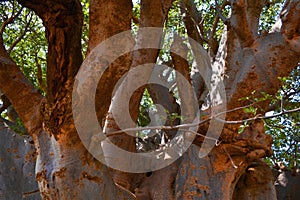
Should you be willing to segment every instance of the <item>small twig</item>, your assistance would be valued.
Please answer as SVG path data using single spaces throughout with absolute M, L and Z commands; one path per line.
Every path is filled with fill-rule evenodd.
M 15 11 L 15 1 L 13 0 L 12 5 L 12 17 L 14 15 Z
M 23 198 L 25 198 L 36 193 L 40 192 L 38 188 L 37 190 L 30 191 L 28 192 L 24 192 L 23 194 Z
M 204 135 L 194 131 L 187 129 L 182 129 L 182 131 L 184 131 L 189 132 L 202 137 L 207 139 L 215 141 L 215 145 L 218 146 L 219 145 L 221 141 L 218 140 L 218 139 Z
M 285 93 L 284 93 L 281 98 L 280 103 L 280 112 L 282 112 L 284 107 L 284 101 Z
M 256 104 L 255 102 L 254 102 L 250 104 L 245 106 L 235 108 L 227 111 L 220 112 L 216 115 L 219 116 L 220 116 L 220 115 L 229 113 L 241 110 L 247 108 L 248 108 Z
M 268 119 L 280 116 L 284 114 L 287 114 L 295 112 L 300 111 L 300 108 L 295 108 L 297 109 L 288 110 L 269 116 L 264 116 L 260 114 L 259 114 L 254 117 L 243 120 L 231 121 L 224 120 L 218 117 L 219 116 L 224 114 L 225 112 L 221 112 L 215 115 L 213 115 L 206 119 L 197 123 L 186 124 L 182 124 L 174 126 L 157 126 L 145 127 L 141 127 L 129 128 L 117 131 L 111 132 L 106 134 L 107 137 L 115 135 L 122 134 L 126 132 L 133 132 L 147 130 L 158 130 L 156 129 L 165 130 L 171 130 L 183 128 L 188 128 L 198 126 L 206 123 L 214 119 L 222 123 L 229 124 L 242 124 L 248 122 L 254 121 L 258 119 Z M 243 109 L 245 107 L 241 107 L 238 109 Z M 233 111 L 231 110 L 230 110 L 226 112 L 231 112 Z M 236 109 L 232 109 L 235 110 L 238 108 L 234 108 Z
M 225 148 L 221 146 L 222 150 L 226 153 L 231 162 L 232 166 L 236 169 L 238 168 L 235 164 L 233 160 L 228 152 Z
M 37 68 L 37 77 L 38 83 L 40 87 L 41 90 L 45 92 L 46 91 L 46 87 L 43 81 L 43 76 L 42 78 L 43 72 L 42 74 L 42 69 L 41 65 L 38 60 L 38 56 L 36 54 L 35 60 Z
M 260 114 L 259 114 L 254 117 L 243 120 L 232 121 L 228 121 L 221 119 L 217 117 L 212 117 L 215 119 L 220 122 L 228 124 L 242 124 L 248 122 L 254 121 L 258 119 L 268 119 L 278 117 L 282 115 L 296 112 L 300 111 L 300 108 L 296 108 L 296 109 L 287 110 L 283 110 L 283 111 L 273 115 L 269 116 L 264 116 Z
M 200 24 L 202 24 L 204 19 L 203 18 L 199 24 L 198 24 L 192 16 L 191 19 L 197 29 L 199 33 L 202 33 L 200 34 L 199 35 L 202 41 L 206 42 L 207 44 L 209 41 L 209 39 L 205 37 L 205 34 L 203 30 L 199 25 Z

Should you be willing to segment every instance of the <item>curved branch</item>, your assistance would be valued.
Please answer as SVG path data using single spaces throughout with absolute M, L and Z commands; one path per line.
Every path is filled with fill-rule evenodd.
M 241 60 L 241 65 L 243 68 L 237 73 L 235 81 L 231 84 L 232 86 L 230 90 L 227 94 L 228 96 L 229 107 L 232 108 L 237 106 L 237 100 L 243 97 L 250 95 L 252 91 L 256 91 L 258 97 L 261 91 L 271 95 L 275 93 L 279 88 L 282 83 L 278 79 L 277 77 L 283 77 L 288 75 L 297 65 L 299 61 L 299 52 L 293 51 L 290 44 L 286 41 L 280 33 L 273 33 L 261 38 L 257 40 L 255 47 L 247 50 L 243 51 L 243 57 Z M 262 108 L 268 108 L 268 102 L 263 102 Z
M 222 12 L 228 4 L 229 6 L 230 4 L 230 2 L 226 0 L 223 2 L 221 6 L 219 6 L 218 1 L 219 0 L 215 0 L 216 8 L 216 13 L 217 13 L 211 30 L 212 30 L 209 36 L 210 41 L 213 37 L 214 38 L 218 25 L 219 20 L 221 19 L 222 20 L 224 24 L 227 24 L 228 23 L 228 19 L 227 19 L 223 16 Z
M 208 39 L 204 36 L 205 34 L 203 28 L 205 27 L 201 26 L 203 20 L 194 3 L 192 0 L 182 0 L 181 3 L 181 13 L 183 17 L 184 22 L 187 32 L 188 35 L 193 39 L 203 45 L 204 41 L 208 43 Z
M 23 31 L 18 37 L 12 44 L 7 51 L 9 53 L 10 55 L 10 53 L 17 44 L 23 39 L 27 32 L 29 27 L 32 20 L 33 14 L 31 13 L 30 17 L 28 21 L 28 23 L 27 21 L 25 27 Z M 27 18 L 27 17 L 29 14 L 25 17 Z
M 0 40 L 0 87 L 1 91 L 5 94 L 13 105 L 29 133 L 34 134 L 37 129 L 42 126 L 41 119 L 39 110 L 41 104 L 42 96 L 34 87 L 10 58 L 4 48 L 2 40 Z
M 2 34 L 4 31 L 6 26 L 10 24 L 20 15 L 23 10 L 24 7 L 23 7 L 14 15 L 15 10 L 14 12 L 15 7 L 14 9 L 13 7 L 13 14 L 6 20 L 5 20 L 1 26 L 0 30 L 0 34 Z
M 147 63 L 155 63 L 159 52 L 160 47 L 160 43 L 162 36 L 162 32 L 153 35 L 153 33 L 145 32 L 145 29 L 139 29 L 136 40 L 135 49 L 139 49 L 133 53 L 132 67 Z M 163 27 L 166 18 L 169 10 L 172 4 L 172 0 L 141 0 L 140 22 L 139 27 Z M 122 115 L 122 108 L 120 108 L 124 101 L 124 88 L 130 88 L 131 86 L 136 84 L 139 80 L 135 79 L 131 79 L 127 76 L 123 81 L 116 93 L 113 101 L 109 109 L 109 113 L 106 120 L 105 124 L 104 129 L 106 133 L 112 132 L 119 129 L 114 119 L 117 113 Z M 110 141 L 117 145 L 117 146 L 127 150 L 128 151 L 136 151 L 134 138 L 127 135 L 120 135 L 116 136 L 110 137 Z M 138 116 L 139 107 L 143 92 L 145 87 L 140 87 L 137 91 L 133 93 L 130 100 L 129 111 L 134 122 L 137 120 Z M 132 187 L 127 182 L 126 176 L 125 176 L 117 172 L 116 176 L 122 184 L 126 187 Z M 142 49 L 141 46 L 149 41 L 150 40 L 158 47 L 154 49 Z M 143 77 L 146 81 L 150 78 L 152 71 L 145 68 L 144 74 L 139 78 Z M 110 153 L 108 148 L 107 158 L 111 158 Z M 122 121 L 117 123 L 122 124 Z

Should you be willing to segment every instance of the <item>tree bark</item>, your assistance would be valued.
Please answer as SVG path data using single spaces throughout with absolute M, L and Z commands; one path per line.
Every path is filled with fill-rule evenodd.
M 220 143 L 208 155 L 200 160 L 198 152 L 201 142 L 191 146 L 182 158 L 167 167 L 148 174 L 142 174 L 142 180 L 127 173 L 120 173 L 110 170 L 91 155 L 83 145 L 76 130 L 72 113 L 72 92 L 75 77 L 82 63 L 81 42 L 80 44 L 83 14 L 79 0 L 56 1 L 18 0 L 21 4 L 36 12 L 41 18 L 45 26 L 48 44 L 47 71 L 47 96 L 45 97 L 38 93 L 7 54 L 1 38 L 0 43 L 0 89 L 10 100 L 34 141 L 37 154 L 36 175 L 42 199 L 240 199 L 275 199 L 275 191 L 270 178 L 270 171 L 260 159 L 271 154 L 271 137 L 265 134 L 262 121 L 255 121 L 238 136 L 237 132 L 239 125 L 226 125 L 219 139 Z M 300 33 L 299 24 L 300 2 L 296 0 L 287 1 L 284 12 L 281 16 L 282 25 L 279 31 L 262 35 L 257 35 L 258 13 L 263 8 L 260 1 L 236 0 L 231 2 L 233 11 L 213 66 L 219 74 L 219 78 L 225 83 L 228 109 L 234 109 L 250 103 L 238 100 L 251 95 L 255 89 L 254 97 L 260 97 L 262 92 L 275 95 L 281 84 L 277 77 L 286 76 L 299 63 L 300 51 Z M 143 49 L 121 57 L 111 65 L 98 86 L 97 98 L 99 102 L 96 106 L 100 123 L 105 118 L 108 108 L 110 112 L 106 121 L 106 133 L 118 130 L 111 113 L 121 114 L 122 97 L 119 93 L 112 94 L 114 86 L 121 76 L 132 67 L 148 63 L 155 63 L 160 45 L 161 34 L 157 34 L 153 40 L 158 49 Z M 132 1 L 99 1 L 91 1 L 89 51 L 108 38 L 131 28 L 132 8 Z M 141 10 L 140 27 L 163 27 L 168 11 L 172 4 L 172 0 L 160 1 L 141 0 Z M 109 138 L 118 146 L 130 151 L 135 151 L 134 139 L 124 134 Z M 131 99 L 129 109 L 134 122 L 137 118 L 139 105 L 144 87 L 140 87 Z M 250 117 L 240 109 L 227 114 L 227 120 L 235 120 Z M 138 32 L 135 45 L 137 49 L 151 37 L 146 33 Z M 209 59 L 201 59 L 198 64 L 205 66 L 206 77 L 210 81 L 211 70 L 207 65 Z M 188 68 L 186 63 L 179 59 L 177 69 L 187 72 Z M 260 108 L 259 113 L 264 114 L 269 102 L 258 102 Z M 131 191 L 118 188 L 109 172 L 116 173 L 115 181 Z M 145 71 L 143 77 L 149 80 L 152 70 Z M 135 80 L 125 80 L 123 87 L 131 85 Z M 106 156 L 110 156 L 109 149 L 103 149 Z M 204 52 L 192 52 L 204 56 Z M 136 196 L 131 193 L 137 187 Z M 115 97 L 115 101 L 111 102 L 111 97 Z M 262 194 L 265 190 L 269 193 Z M 159 179 L 165 177 L 164 181 Z M 134 43 L 131 37 L 130 42 Z
M 145 68 L 143 75 L 136 73 L 132 73 L 130 77 L 131 78 L 125 77 L 117 92 L 114 97 L 114 100 L 110 106 L 109 112 L 105 124 L 105 133 L 113 132 L 119 130 L 119 128 L 115 121 L 115 117 L 119 119 L 118 123 L 127 126 L 133 125 L 128 123 L 132 121 L 135 122 L 137 121 L 140 102 L 145 86 L 138 88 L 132 95 L 129 105 L 124 107 L 122 103 L 127 97 L 126 89 L 138 84 L 139 80 L 147 80 L 151 77 L 152 70 Z M 142 29 L 138 31 L 136 39 L 135 49 L 138 49 L 133 53 L 132 68 L 133 68 L 139 65 L 150 63 L 156 63 L 157 56 L 160 48 L 160 41 L 162 36 L 162 32 L 155 35 L 146 32 Z M 162 27 L 167 15 L 172 2 L 171 0 L 163 1 L 156 1 L 143 0 L 141 3 L 141 14 L 139 28 L 148 27 Z M 135 139 L 125 133 L 120 135 L 109 137 L 110 141 L 116 145 L 128 151 L 135 152 Z M 121 186 L 133 190 L 138 183 L 134 183 L 134 178 L 125 173 L 116 172 L 115 179 Z M 104 155 L 109 159 L 117 159 L 113 157 L 116 156 L 114 151 L 110 149 L 105 149 Z M 151 49 L 142 49 L 141 46 L 149 40 L 153 42 L 155 48 Z M 124 117 L 125 109 L 129 109 L 130 116 Z M 120 160 L 120 164 L 125 165 L 126 162 L 119 158 Z
M 47 96 L 45 101 L 43 101 L 41 107 L 35 107 L 35 113 L 30 113 L 30 106 L 25 115 L 17 109 L 18 104 L 13 101 L 17 99 L 11 98 L 13 103 L 27 128 L 31 127 L 26 122 L 39 122 L 38 128 L 29 131 L 33 137 L 38 156 L 37 157 L 36 178 L 39 184 L 41 195 L 43 199 L 93 199 L 100 196 L 106 199 L 132 199 L 132 195 L 117 188 L 109 175 L 107 167 L 97 161 L 90 155 L 82 144 L 75 128 L 72 116 L 72 90 L 75 76 L 82 62 L 81 45 L 80 41 L 82 24 L 82 15 L 81 6 L 79 1 L 74 0 L 61 2 L 46 1 L 42 3 L 35 1 L 20 1 L 20 3 L 33 10 L 40 16 L 44 23 L 46 28 L 46 35 L 48 43 L 47 74 Z M 38 120 L 23 120 L 27 114 L 34 116 L 40 113 Z M 34 95 L 28 96 L 22 96 L 30 99 L 34 98 Z

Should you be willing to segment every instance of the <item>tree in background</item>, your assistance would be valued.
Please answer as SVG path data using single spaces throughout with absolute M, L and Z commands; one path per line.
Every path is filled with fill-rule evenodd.
M 17 124 L 23 124 L 28 134 L 32 137 L 36 152 L 36 177 L 42 199 L 245 199 L 249 197 L 265 199 L 275 199 L 272 173 L 269 168 L 261 159 L 272 154 L 272 139 L 265 131 L 279 135 L 279 139 L 289 140 L 291 148 L 282 146 L 275 140 L 275 152 L 295 149 L 293 162 L 297 160 L 299 129 L 291 129 L 296 133 L 283 135 L 275 126 L 281 119 L 285 128 L 299 126 L 299 110 L 299 71 L 298 67 L 300 50 L 299 44 L 300 4 L 297 0 L 277 1 L 241 0 L 224 1 L 160 0 L 143 0 L 138 3 L 126 0 L 94 1 L 54 1 L 20 0 L 1 2 L 2 16 L 0 55 L 0 87 L 3 105 L 1 109 L 6 118 Z M 149 40 L 148 34 L 141 31 L 143 27 L 156 27 L 164 29 L 164 33 L 156 36 L 158 40 L 165 41 L 162 49 L 140 49 L 136 52 L 124 54 L 109 65 L 99 82 L 95 98 L 95 107 L 99 124 L 107 130 L 111 142 L 127 151 L 135 152 L 153 150 L 163 145 L 163 137 L 172 138 L 178 129 L 175 125 L 191 123 L 180 112 L 180 107 L 185 107 L 193 113 L 194 108 L 189 105 L 190 98 L 185 96 L 176 80 L 179 72 L 192 83 L 202 109 L 198 131 L 191 134 L 197 135 L 190 148 L 177 161 L 162 169 L 145 173 L 129 173 L 111 169 L 93 157 L 83 144 L 74 123 L 72 108 L 72 93 L 75 80 L 84 58 L 89 56 L 97 46 L 116 34 L 131 30 L 132 34 L 127 40 L 134 45 L 141 45 Z M 163 105 L 168 114 L 164 125 L 169 128 L 156 128 L 155 131 L 160 132 L 160 138 L 147 138 L 147 132 L 139 132 L 136 136 L 141 136 L 139 140 L 120 131 L 111 112 L 117 112 L 122 103 L 122 99 L 112 100 L 115 86 L 121 77 L 133 67 L 143 64 L 161 62 L 175 69 L 177 73 L 169 72 L 168 77 L 173 77 L 174 86 L 173 90 L 154 84 L 148 84 L 136 90 L 130 100 L 129 109 L 131 118 L 142 126 L 147 125 L 151 116 L 148 111 L 149 107 L 159 110 L 158 104 Z M 211 86 L 203 84 L 207 78 L 211 81 L 218 80 L 224 82 L 227 108 L 225 120 L 220 118 L 220 113 L 213 112 L 218 106 L 213 101 L 215 97 L 206 95 Z M 213 138 L 216 146 L 203 158 L 199 158 L 198 153 L 208 130 L 209 125 L 214 119 L 225 125 L 219 138 Z M 204 71 L 215 76 L 199 76 L 194 70 L 197 65 L 205 66 Z M 279 112 L 279 118 L 265 119 L 265 113 L 271 111 Z M 170 52 L 170 47 L 186 53 L 186 59 Z M 201 45 L 206 51 L 196 51 L 190 38 Z M 24 134 L 25 131 L 12 124 L 17 132 Z M 211 63 L 204 65 L 198 57 Z M 275 25 L 275 16 L 278 12 L 279 16 Z M 269 127 L 265 129 L 264 120 Z M 284 120 L 293 116 L 293 120 Z M 12 109 L 16 111 L 14 116 Z

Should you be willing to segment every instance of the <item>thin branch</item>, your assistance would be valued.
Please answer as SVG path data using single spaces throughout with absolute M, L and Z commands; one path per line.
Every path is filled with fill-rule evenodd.
M 218 26 L 219 19 L 221 19 L 222 20 L 224 24 L 227 24 L 228 23 L 228 19 L 227 18 L 223 16 L 222 11 L 223 10 L 224 10 L 227 5 L 230 5 L 230 2 L 226 0 L 226 2 L 225 0 L 221 6 L 219 6 L 218 1 L 219 0 L 215 0 L 216 8 L 216 12 L 217 14 L 213 23 L 212 29 L 210 30 L 212 30 L 210 34 L 209 39 L 212 39 L 214 37 L 216 30 Z
M 38 188 L 37 190 L 30 191 L 28 192 L 24 192 L 23 194 L 23 198 L 27 198 L 27 197 L 35 194 L 40 192 Z
M 260 114 L 255 116 L 255 117 L 250 118 L 243 120 L 232 121 L 228 121 L 221 119 L 217 117 L 212 117 L 215 119 L 220 122 L 222 122 L 228 124 L 241 124 L 257 120 L 258 119 L 269 119 L 281 116 L 281 115 L 288 114 L 300 111 L 300 108 L 295 108 L 297 109 L 293 109 L 285 111 L 284 110 L 276 114 L 269 116 L 264 116 Z
M 164 130 L 169 130 L 183 128 L 188 128 L 193 127 L 204 124 L 210 121 L 213 117 L 212 116 L 198 123 L 187 124 L 183 124 L 174 126 L 160 126 L 142 127 L 138 127 L 125 129 L 108 133 L 106 133 L 107 138 L 108 137 L 117 134 L 122 134 L 125 132 L 131 132 L 147 130 L 155 130 L 159 129 Z M 236 108 L 226 111 L 221 112 L 213 116 L 215 116 L 216 117 L 228 113 L 244 109 L 245 108 L 252 106 L 254 104 L 250 104 L 245 106 Z
M 218 146 L 219 146 L 219 145 L 221 141 L 218 140 L 218 139 L 211 137 L 198 133 L 198 132 L 187 129 L 181 129 L 181 131 L 184 131 L 189 132 L 204 138 L 215 141 L 215 145 Z
M 164 130 L 168 130 L 184 128 L 188 128 L 198 126 L 206 123 L 214 119 L 222 123 L 229 124 L 242 124 L 248 122 L 254 121 L 258 119 L 268 119 L 280 116 L 286 114 L 288 114 L 300 111 L 300 107 L 295 109 L 289 110 L 278 113 L 271 116 L 262 116 L 261 114 L 257 115 L 254 117 L 243 120 L 233 121 L 229 121 L 221 119 L 217 116 L 223 115 L 224 113 L 225 112 L 221 112 L 217 114 L 213 115 L 208 118 L 197 123 L 183 124 L 178 125 L 174 126 L 161 126 L 141 127 L 129 128 L 112 132 L 106 134 L 107 137 L 122 134 L 128 132 L 134 132 L 146 130 L 158 130 L 156 129 Z M 245 107 L 239 107 L 241 108 L 236 108 L 232 110 L 226 112 L 226 113 L 231 112 L 233 112 L 233 110 L 242 109 Z M 213 138 L 211 138 L 215 140 L 217 139 Z M 204 135 L 199 135 L 202 136 Z
M 0 34 L 2 35 L 7 25 L 11 24 L 21 13 L 22 12 L 24 7 L 20 7 L 22 8 L 14 15 L 13 16 L 14 12 L 7 20 L 5 20 L 1 26 L 0 30 Z
M 9 53 L 10 55 L 10 53 L 17 44 L 23 39 L 27 32 L 33 16 L 33 14 L 31 14 L 29 19 L 28 22 L 27 22 L 25 27 L 23 31 L 19 36 L 12 44 L 7 51 Z M 29 14 L 25 17 L 27 18 L 27 17 Z
M 42 74 L 43 76 L 42 69 L 41 65 L 38 60 L 38 56 L 36 54 L 35 60 L 37 68 L 37 75 L 38 83 L 40 87 L 40 88 L 44 93 L 46 90 L 46 86 L 43 81 Z
M 181 3 L 181 12 L 184 17 L 183 18 L 184 23 L 188 34 L 191 38 L 198 42 L 202 45 L 204 41 L 208 43 L 208 39 L 206 37 L 205 39 L 205 34 L 203 30 L 203 20 L 195 5 L 193 1 L 189 0 L 182 0 Z
M 233 160 L 227 150 L 221 146 L 222 149 L 226 154 L 230 160 L 233 167 L 236 169 L 238 168 L 235 164 Z

